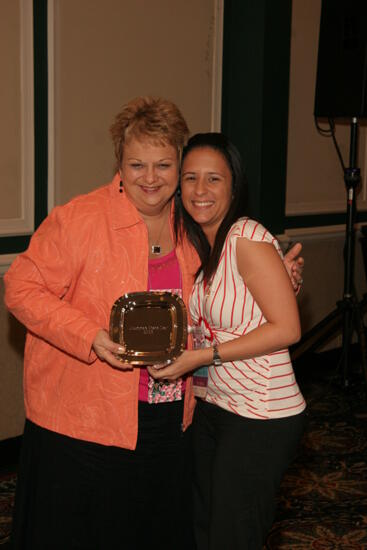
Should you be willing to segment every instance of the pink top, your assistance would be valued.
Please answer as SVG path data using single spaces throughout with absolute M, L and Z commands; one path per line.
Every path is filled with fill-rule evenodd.
M 148 290 L 154 290 L 169 291 L 182 297 L 182 280 L 181 273 L 175 250 L 174 248 L 171 252 L 164 256 L 154 259 L 149 259 L 148 264 Z M 139 401 L 148 401 L 148 391 L 149 375 L 146 368 L 141 368 L 140 372 L 139 387 Z M 185 389 L 183 385 L 182 390 Z

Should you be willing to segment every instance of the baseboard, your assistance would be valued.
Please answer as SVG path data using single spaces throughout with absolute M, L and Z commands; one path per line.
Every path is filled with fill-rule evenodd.
M 7 439 L 0 441 L 0 467 L 2 468 L 18 464 L 19 458 L 22 439 L 22 436 L 18 436 L 16 437 Z

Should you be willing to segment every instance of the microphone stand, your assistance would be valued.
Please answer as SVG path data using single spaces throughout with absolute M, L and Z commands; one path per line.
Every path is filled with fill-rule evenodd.
M 350 382 L 349 378 L 350 366 L 350 349 L 354 327 L 357 331 L 360 347 L 366 351 L 366 346 L 364 330 L 361 330 L 363 323 L 362 315 L 358 304 L 354 287 L 355 241 L 356 190 L 360 183 L 360 169 L 356 167 L 357 159 L 358 127 L 357 118 L 353 118 L 351 123 L 350 144 L 349 167 L 344 170 L 344 177 L 347 193 L 347 204 L 346 233 L 344 255 L 344 285 L 343 298 L 340 304 L 343 313 L 342 338 L 342 371 L 344 387 L 348 387 Z M 367 382 L 367 373 L 366 356 L 361 348 L 365 376 Z
M 351 344 L 354 329 L 357 333 L 364 379 L 367 390 L 367 354 L 365 328 L 362 316 L 367 309 L 367 295 L 358 303 L 354 285 L 355 239 L 356 195 L 356 190 L 360 182 L 360 170 L 357 166 L 358 123 L 357 118 L 353 118 L 351 123 L 350 144 L 349 167 L 344 169 L 344 178 L 347 194 L 346 224 L 344 258 L 344 287 L 342 300 L 337 302 L 337 308 L 304 335 L 300 342 L 291 348 L 292 359 L 296 359 L 305 351 L 314 350 L 339 330 L 342 325 L 342 355 L 341 359 L 342 369 L 342 383 L 346 389 L 350 385 L 350 378 Z

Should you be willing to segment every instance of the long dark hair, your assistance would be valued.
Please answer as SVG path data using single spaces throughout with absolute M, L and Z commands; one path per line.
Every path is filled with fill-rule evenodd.
M 203 148 L 211 148 L 220 153 L 226 161 L 232 176 L 232 200 L 228 211 L 221 223 L 216 235 L 212 250 L 201 227 L 190 215 L 184 207 L 179 186 L 175 196 L 175 228 L 176 240 L 182 237 L 182 233 L 185 232 L 198 253 L 201 263 L 196 275 L 203 271 L 204 280 L 209 283 L 218 265 L 222 249 L 229 229 L 239 218 L 248 215 L 247 183 L 240 154 L 236 147 L 232 144 L 226 136 L 221 133 L 200 133 L 192 136 L 183 150 L 182 163 L 187 155 L 194 149 Z

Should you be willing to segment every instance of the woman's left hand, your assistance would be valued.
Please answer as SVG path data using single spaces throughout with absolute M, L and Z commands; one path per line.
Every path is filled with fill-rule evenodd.
M 284 255 L 284 265 L 286 269 L 291 280 L 292 285 L 297 295 L 300 290 L 303 283 L 302 275 L 304 267 L 304 258 L 299 256 L 302 249 L 301 243 L 297 243 Z
M 196 351 L 186 350 L 181 354 L 175 362 L 168 364 L 148 366 L 147 369 L 149 373 L 154 379 L 159 380 L 164 380 L 170 382 L 174 381 L 191 371 L 196 369 L 200 365 L 197 361 L 196 355 Z

